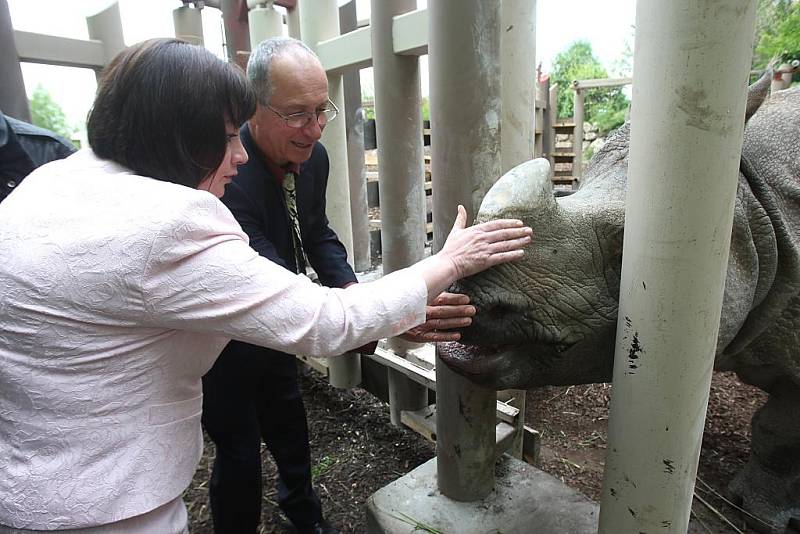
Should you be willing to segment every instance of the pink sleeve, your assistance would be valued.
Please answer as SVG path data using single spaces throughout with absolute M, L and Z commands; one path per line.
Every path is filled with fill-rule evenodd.
M 341 354 L 374 340 L 399 334 L 425 321 L 427 290 L 424 279 L 409 270 L 397 271 L 377 281 L 354 285 L 346 289 L 321 287 L 314 284 L 304 276 L 295 274 L 260 256 L 248 246 L 244 233 L 223 204 L 210 197 L 176 212 L 172 221 L 164 224 L 168 231 L 160 231 L 151 249 L 142 283 L 146 311 L 149 323 L 171 328 L 221 334 L 231 338 L 287 352 L 319 357 Z

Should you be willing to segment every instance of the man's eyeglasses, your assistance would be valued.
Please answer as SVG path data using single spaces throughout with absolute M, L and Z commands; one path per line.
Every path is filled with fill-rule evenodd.
M 314 111 L 316 112 L 302 112 L 285 115 L 269 105 L 265 106 L 269 109 L 284 121 L 288 127 L 300 129 L 308 125 L 312 120 L 316 120 L 320 127 L 324 127 L 328 122 L 336 118 L 339 111 L 333 102 L 329 99 L 327 103 L 330 107 L 325 109 Z

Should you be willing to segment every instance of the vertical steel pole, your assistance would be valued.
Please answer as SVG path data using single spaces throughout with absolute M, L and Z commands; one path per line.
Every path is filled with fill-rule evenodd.
M 344 94 L 346 112 L 345 116 L 347 140 L 348 169 L 350 192 L 351 219 L 353 234 L 353 263 L 356 271 L 367 271 L 371 266 L 369 224 L 363 131 L 364 127 L 364 113 L 362 108 L 360 71 L 352 68 L 343 74 Z M 339 8 L 340 23 L 342 32 L 346 33 L 357 29 L 356 0 L 351 0 Z
M 278 11 L 274 9 L 272 2 L 267 2 L 264 4 L 258 5 L 252 8 L 248 14 L 248 20 L 251 50 L 257 46 L 262 41 L 268 38 L 275 37 L 283 35 L 283 27 L 282 16 Z
M 293 8 L 287 10 L 287 25 L 289 36 L 298 39 L 302 39 L 301 33 L 300 20 L 300 12 L 301 10 L 299 4 Z
M 584 134 L 584 94 L 582 89 L 574 86 L 574 103 L 573 108 L 574 112 L 573 149 L 573 160 L 572 171 L 573 181 L 580 180 L 582 173 L 582 150 Z
M 86 17 L 89 38 L 100 41 L 104 44 L 105 59 L 106 65 L 121 51 L 125 48 L 122 26 L 118 2 L 114 2 L 103 10 L 93 15 Z M 99 78 L 100 73 L 98 70 L 97 74 Z
M 331 226 L 347 250 L 349 260 L 352 264 L 353 250 L 346 135 L 346 121 L 340 116 L 326 126 L 321 140 L 329 153 L 330 167 L 326 200 L 327 206 L 326 212 Z M 339 36 L 340 32 L 339 25 L 338 8 L 336 0 L 302 0 L 295 9 L 299 12 L 300 33 L 304 42 L 315 51 L 319 42 Z M 328 360 L 329 379 L 331 384 L 337 387 L 348 388 L 353 387 L 361 382 L 360 361 L 359 356 L 353 353 L 333 358 Z M 345 106 L 342 75 L 328 73 L 329 97 L 342 113 L 349 113 Z
M 379 171 L 379 189 L 381 213 L 381 241 L 383 272 L 388 273 L 409 266 L 423 258 L 426 233 L 425 194 L 419 63 L 418 56 L 402 56 L 394 54 L 393 39 L 393 17 L 416 9 L 416 0 L 371 0 L 371 26 L 375 97 L 376 130 Z M 427 388 L 410 380 L 401 373 L 388 369 L 391 422 L 399 426 L 401 410 L 416 410 L 427 406 Z M 412 345 L 399 339 L 390 339 L 390 347 L 401 356 L 405 356 Z
M 535 0 L 503 0 L 501 10 L 500 51 L 501 57 L 501 175 L 517 165 L 534 157 L 536 81 L 535 62 L 535 40 L 536 6 Z M 513 398 L 512 405 L 520 410 L 523 415 L 518 418 L 516 426 L 517 432 L 509 453 L 518 458 L 522 458 L 522 445 L 526 394 L 526 390 L 508 390 L 502 394 L 507 398 Z
M 542 124 L 535 127 L 542 129 L 542 155 L 550 161 L 550 168 L 553 169 L 554 163 L 552 153 L 554 150 L 554 131 L 552 126 L 554 120 L 553 109 L 550 105 L 550 99 L 551 89 L 549 78 L 541 84 L 544 103 L 544 107 L 542 115 Z
M 332 227 L 347 250 L 349 258 L 352 262 L 352 227 L 350 217 L 349 186 L 346 141 L 346 127 L 344 117 L 339 117 L 327 125 L 323 133 L 322 142 L 327 149 L 330 161 L 327 202 L 327 214 Z M 304 0 L 296 6 L 300 16 L 300 31 L 303 40 L 311 49 L 316 50 L 319 42 L 339 36 L 339 27 L 338 8 L 336 0 Z M 328 74 L 329 94 L 332 101 L 345 114 L 342 74 Z
M 558 120 L 558 94 L 559 88 L 558 84 L 550 85 L 548 80 L 549 89 L 547 94 L 548 98 L 547 108 L 548 112 L 544 127 L 546 136 L 550 138 L 550 148 L 548 152 L 548 159 L 551 165 L 551 177 L 555 170 L 555 159 L 554 154 L 556 151 L 556 143 L 555 124 Z
M 14 39 L 14 32 L 7 0 L 0 0 L 0 71 L 3 75 L 0 79 L 0 110 L 7 115 L 28 122 L 32 121 L 23 78 Z
M 501 77 L 502 81 L 501 94 L 501 174 L 533 157 L 535 130 L 535 107 L 536 85 L 535 38 L 536 4 L 535 0 L 503 0 L 502 5 L 500 41 L 501 53 Z
M 721 312 L 743 133 L 746 96 L 756 2 L 752 0 L 640 0 L 637 4 L 635 65 L 623 259 L 608 446 L 600 518 L 600 533 L 639 532 L 685 533 L 688 526 Z
M 173 10 L 173 21 L 175 32 L 175 37 L 186 41 L 195 45 L 203 46 L 204 42 L 202 20 L 201 9 L 185 5 Z
M 451 228 L 458 204 L 464 204 L 471 221 L 487 189 L 501 173 L 500 148 L 501 95 L 500 82 L 500 3 L 477 0 L 437 0 L 429 5 L 429 47 L 434 227 L 434 248 L 439 251 Z M 477 386 L 451 370 L 437 357 L 437 478 L 440 491 L 446 496 L 459 501 L 482 500 L 494 487 L 495 392 Z

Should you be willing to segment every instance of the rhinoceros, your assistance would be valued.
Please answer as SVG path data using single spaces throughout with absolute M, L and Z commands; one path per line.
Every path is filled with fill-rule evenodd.
M 613 133 L 588 164 L 580 187 L 572 195 L 554 198 L 546 161 L 536 159 L 514 168 L 488 192 L 477 215 L 478 220 L 515 216 L 534 229 L 534 240 L 522 261 L 499 266 L 459 282 L 452 290 L 469 295 L 478 312 L 472 325 L 462 332 L 462 344 L 442 348 L 442 360 L 453 369 L 480 384 L 499 389 L 611 381 L 618 311 L 629 138 L 628 124 Z M 800 518 L 800 87 L 777 92 L 764 102 L 767 76 L 750 88 L 722 314 L 714 369 L 735 371 L 740 379 L 769 393 L 768 401 L 753 418 L 750 460 L 729 485 L 729 490 L 750 512 L 775 524 L 774 532 L 782 532 L 790 520 Z

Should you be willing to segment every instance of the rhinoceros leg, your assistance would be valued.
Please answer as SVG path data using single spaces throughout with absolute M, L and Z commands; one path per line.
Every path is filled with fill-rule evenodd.
M 771 390 L 767 403 L 755 414 L 752 423 L 752 435 L 751 456 L 746 466 L 729 485 L 729 490 L 745 510 L 773 525 L 769 527 L 756 521 L 747 521 L 758 531 L 773 534 L 783 534 L 791 522 L 793 527 L 800 531 L 800 387 L 785 380 Z

